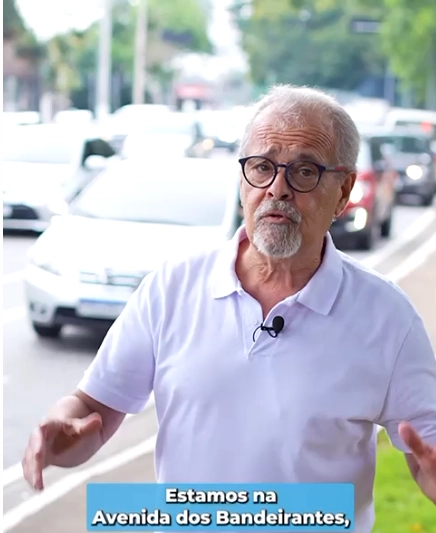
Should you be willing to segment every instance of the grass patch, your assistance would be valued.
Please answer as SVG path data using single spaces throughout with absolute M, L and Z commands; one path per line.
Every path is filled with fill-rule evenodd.
M 375 498 L 376 522 L 372 533 L 436 533 L 436 506 L 427 499 L 421 492 L 411 476 L 403 454 L 391 446 L 385 432 L 381 431 L 378 440 L 377 467 L 375 486 Z

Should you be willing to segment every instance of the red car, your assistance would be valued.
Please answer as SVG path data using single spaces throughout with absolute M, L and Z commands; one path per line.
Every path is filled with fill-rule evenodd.
M 400 175 L 384 150 L 383 140 L 376 135 L 362 135 L 361 147 L 357 164 L 358 176 L 347 206 L 344 212 L 331 226 L 330 232 L 338 247 L 343 243 L 349 242 L 354 249 L 371 250 L 378 238 L 390 236 L 392 219 L 396 198 L 397 183 Z

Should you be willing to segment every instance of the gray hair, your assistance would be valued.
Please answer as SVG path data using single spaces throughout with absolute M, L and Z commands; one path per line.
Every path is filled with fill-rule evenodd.
M 354 121 L 341 105 L 331 96 L 320 90 L 307 87 L 298 87 L 290 85 L 276 85 L 271 88 L 267 94 L 262 97 L 254 107 L 254 111 L 246 127 L 240 146 L 240 157 L 245 156 L 251 139 L 252 128 L 261 113 L 269 107 L 275 114 L 275 125 L 281 129 L 286 129 L 291 123 L 304 126 L 306 112 L 314 112 L 319 116 L 320 124 L 324 127 L 332 131 L 335 138 L 336 152 L 336 164 L 343 165 L 350 169 L 355 170 L 360 147 L 360 136 Z

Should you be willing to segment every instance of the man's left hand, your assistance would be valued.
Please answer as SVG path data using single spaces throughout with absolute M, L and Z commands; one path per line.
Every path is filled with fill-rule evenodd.
M 399 427 L 399 434 L 403 441 L 410 450 L 413 461 L 416 465 L 416 472 L 413 472 L 416 480 L 423 493 L 436 505 L 436 447 L 427 444 L 423 440 L 411 425 L 406 422 L 402 422 Z

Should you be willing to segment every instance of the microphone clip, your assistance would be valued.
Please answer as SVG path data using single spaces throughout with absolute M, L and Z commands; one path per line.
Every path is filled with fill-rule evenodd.
M 263 323 L 254 330 L 253 335 L 253 342 L 255 342 L 255 335 L 258 330 L 265 331 L 273 338 L 276 338 L 278 335 L 283 329 L 285 324 L 284 321 L 283 317 L 279 316 L 275 316 L 272 322 L 272 327 L 266 326 Z

